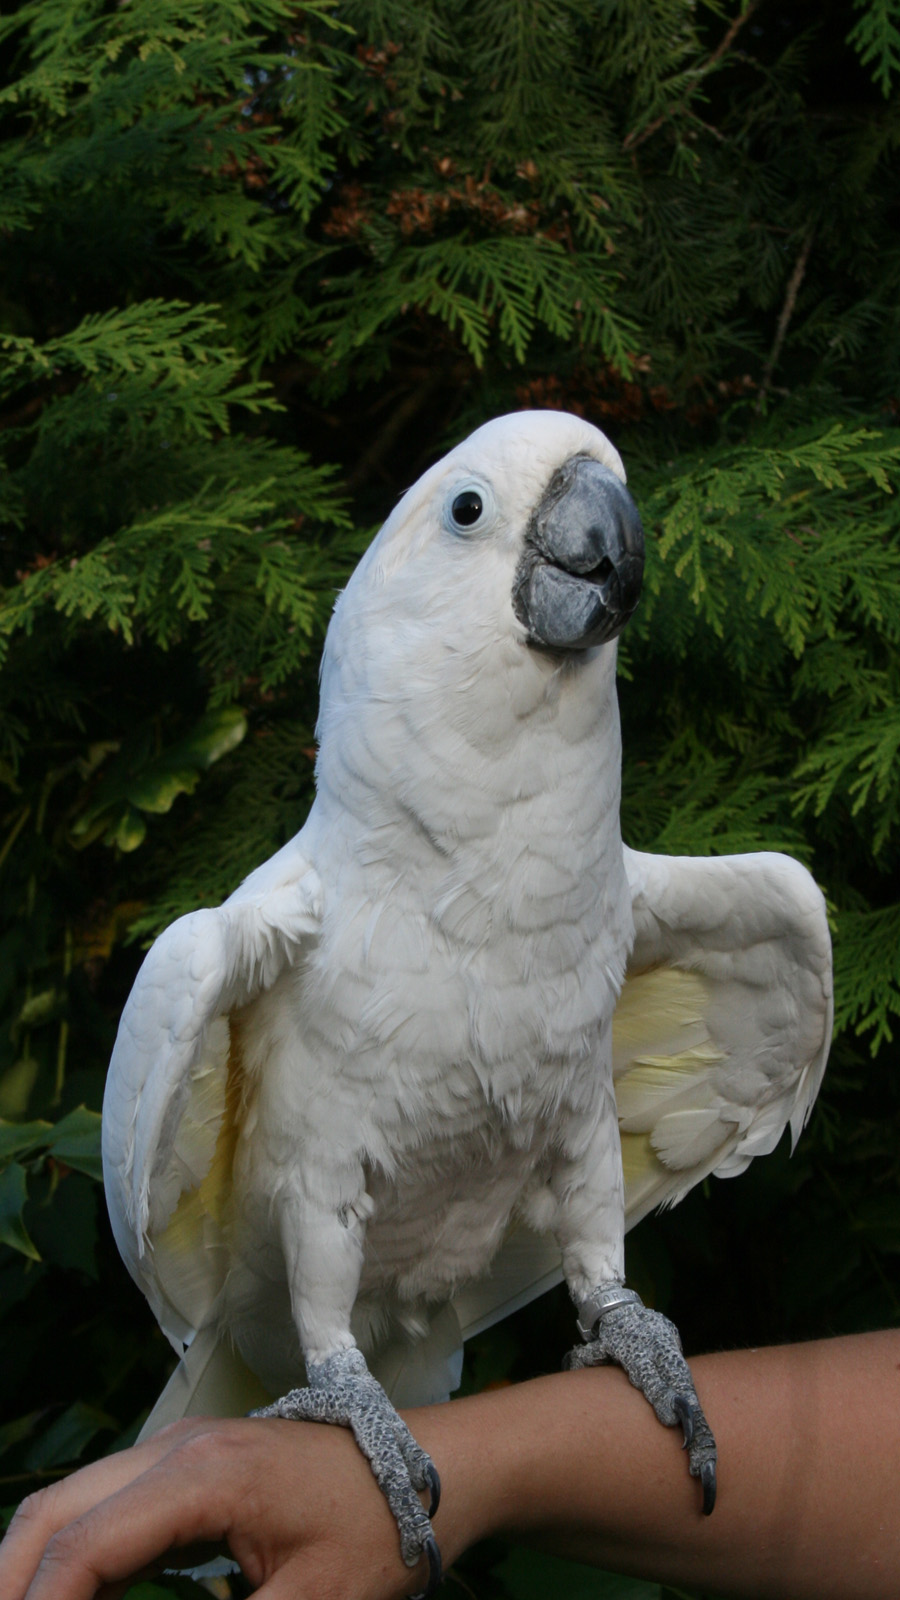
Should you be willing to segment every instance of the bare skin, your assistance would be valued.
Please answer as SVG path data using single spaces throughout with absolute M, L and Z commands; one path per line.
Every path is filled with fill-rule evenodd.
M 447 1566 L 473 1541 L 497 1531 L 529 1538 L 579 1560 L 676 1584 L 706 1586 L 723 1595 L 771 1600 L 895 1600 L 900 1592 L 900 1330 L 797 1346 L 700 1357 L 691 1364 L 720 1448 L 720 1496 L 714 1516 L 705 1519 L 675 1433 L 661 1428 L 643 1398 L 611 1367 L 565 1373 L 406 1415 L 416 1437 L 438 1463 L 445 1493 L 434 1526 Z M 264 1600 L 396 1600 L 425 1583 L 424 1565 L 413 1573 L 401 1563 L 394 1520 L 351 1436 L 339 1428 L 274 1419 L 183 1422 L 133 1449 L 94 1464 L 26 1501 L 0 1548 L 0 1593 L 8 1600 L 115 1600 L 137 1575 L 186 1562 L 188 1549 L 207 1543 L 228 1547 Z

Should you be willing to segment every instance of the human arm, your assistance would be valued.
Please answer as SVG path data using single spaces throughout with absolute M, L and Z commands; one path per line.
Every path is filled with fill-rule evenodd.
M 492 1525 L 569 1557 L 630 1574 L 754 1600 L 895 1600 L 900 1593 L 900 1330 L 818 1342 L 692 1358 L 691 1364 L 719 1445 L 719 1495 L 713 1516 L 702 1517 L 699 1486 L 671 1459 L 680 1448 L 679 1430 L 662 1430 L 616 1368 L 586 1371 L 579 1389 L 562 1390 L 569 1373 L 482 1398 L 484 1443 L 500 1434 L 500 1505 L 489 1510 Z M 486 1402 L 505 1399 L 502 1435 L 499 1408 L 491 1430 Z M 443 1466 L 441 1443 L 433 1434 L 427 1443 Z M 608 1455 L 601 1450 L 604 1436 L 616 1442 Z M 489 1482 L 489 1467 L 483 1463 L 479 1474 Z
M 729 1595 L 782 1600 L 893 1600 L 900 1591 L 900 1332 L 888 1332 L 795 1346 L 700 1357 L 692 1363 L 720 1448 L 720 1497 L 713 1517 L 701 1516 L 698 1485 L 672 1463 L 680 1438 L 660 1425 L 620 1371 L 610 1367 L 559 1374 L 407 1415 L 417 1437 L 440 1467 L 445 1493 L 434 1526 L 447 1565 L 478 1538 L 501 1531 L 601 1566 Z M 421 1586 L 425 1575 L 403 1568 L 393 1519 L 349 1433 L 313 1424 L 240 1419 L 186 1422 L 132 1450 L 106 1459 L 32 1499 L 0 1549 L 0 1593 L 12 1600 L 92 1600 L 109 1583 L 153 1566 L 165 1551 L 203 1541 L 226 1542 L 264 1599 L 395 1600 Z

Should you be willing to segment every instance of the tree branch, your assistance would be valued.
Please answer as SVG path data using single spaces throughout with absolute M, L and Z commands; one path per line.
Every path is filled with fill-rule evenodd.
M 757 414 L 761 413 L 781 351 L 806 269 L 814 237 L 814 229 L 811 225 L 805 235 L 796 261 L 788 283 L 772 346 L 763 373 L 755 408 Z
M 730 48 L 738 34 L 752 15 L 759 7 L 761 0 L 750 0 L 745 9 L 731 24 L 719 44 L 706 61 L 695 71 L 695 84 L 700 82 L 709 72 L 713 71 Z M 686 96 L 671 109 L 662 113 L 643 129 L 628 134 L 623 142 L 623 150 L 633 150 L 648 139 L 668 120 L 676 113 L 687 106 L 689 96 Z

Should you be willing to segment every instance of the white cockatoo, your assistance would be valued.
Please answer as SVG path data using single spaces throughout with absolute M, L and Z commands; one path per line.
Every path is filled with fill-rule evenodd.
M 392 1405 L 432 1400 L 455 1385 L 463 1339 L 565 1276 L 583 1338 L 569 1365 L 617 1360 L 667 1424 L 679 1422 L 709 1511 L 715 1495 L 715 1449 L 673 1326 L 624 1287 L 624 1230 L 655 1205 L 673 1203 L 709 1173 L 733 1174 L 803 1125 L 820 1083 L 830 1036 L 830 946 L 822 895 L 802 866 L 775 853 L 706 859 L 653 857 L 623 847 L 619 819 L 621 748 L 615 683 L 616 637 L 638 602 L 643 560 L 642 530 L 618 454 L 599 430 L 572 415 L 534 410 L 490 421 L 430 469 L 402 498 L 338 599 L 323 654 L 316 800 L 301 832 L 219 906 L 182 917 L 150 949 L 125 1008 L 110 1069 L 103 1118 L 105 1183 L 120 1253 L 182 1359 L 150 1422 L 151 1429 L 186 1411 L 238 1412 L 281 1396 L 268 1411 L 351 1425 L 392 1507 L 408 1564 L 429 1556 L 429 1589 L 439 1580 L 440 1558 L 417 1490 L 438 1491 L 437 1474 Z

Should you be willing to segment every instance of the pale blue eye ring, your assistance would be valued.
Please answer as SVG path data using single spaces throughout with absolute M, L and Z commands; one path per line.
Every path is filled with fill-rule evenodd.
M 451 532 L 464 536 L 484 533 L 492 524 L 495 516 L 495 503 L 491 492 L 487 485 L 475 479 L 455 483 L 449 492 L 445 501 L 444 516 L 445 525 Z

